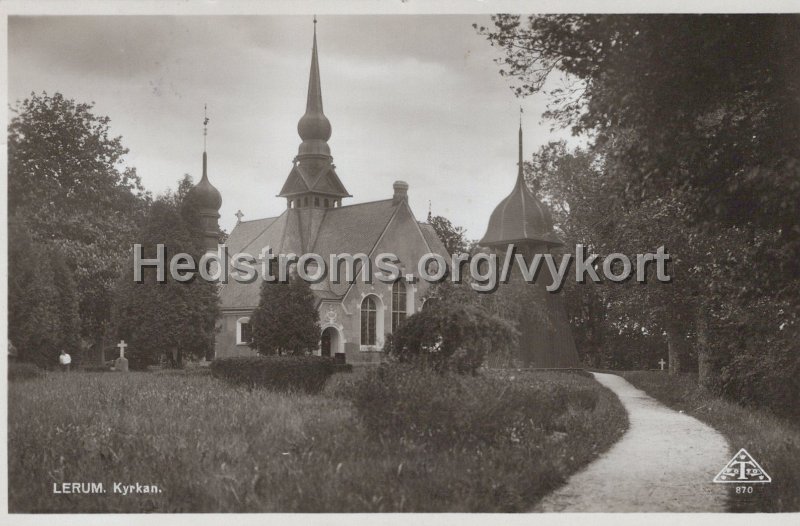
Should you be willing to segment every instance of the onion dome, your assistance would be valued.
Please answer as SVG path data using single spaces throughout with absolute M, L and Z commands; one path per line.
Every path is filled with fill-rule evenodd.
M 326 142 L 330 139 L 332 132 L 331 124 L 323 112 L 318 56 L 316 32 L 316 19 L 315 19 L 312 56 L 309 79 L 306 111 L 299 121 L 297 127 L 299 136 L 303 141 L 299 149 L 299 154 L 315 154 L 330 155 L 330 149 Z
M 556 246 L 564 244 L 554 235 L 552 217 L 546 206 L 542 204 L 526 185 L 523 172 L 522 147 L 522 129 L 520 125 L 519 136 L 519 149 L 518 172 L 516 183 L 512 191 L 495 209 L 491 215 L 486 233 L 479 243 L 483 246 L 506 245 L 512 243 L 543 243 L 549 246 Z
M 213 210 L 217 211 L 221 208 L 222 202 L 222 198 L 220 193 L 210 182 L 207 175 L 207 154 L 203 151 L 203 169 L 201 181 L 189 191 L 188 196 L 199 209 Z

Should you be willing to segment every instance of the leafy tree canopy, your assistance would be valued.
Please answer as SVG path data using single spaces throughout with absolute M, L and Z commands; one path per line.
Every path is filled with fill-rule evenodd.
M 143 188 L 134 168 L 125 165 L 124 157 L 128 150 L 123 146 L 121 137 L 112 137 L 110 130 L 110 118 L 93 114 L 93 104 L 78 103 L 59 94 L 33 93 L 29 98 L 17 103 L 11 110 L 14 115 L 8 129 L 9 168 L 8 173 L 9 213 L 23 219 L 34 240 L 55 244 L 68 260 L 70 269 L 74 271 L 79 298 L 83 335 L 96 339 L 109 321 L 112 299 L 111 291 L 150 198 Z
M 145 223 L 135 240 L 142 245 L 144 258 L 156 258 L 158 244 L 164 244 L 167 264 L 164 283 L 157 283 L 156 268 L 145 267 L 143 283 L 135 283 L 133 279 L 133 257 L 129 258 L 117 287 L 115 301 L 115 331 L 118 338 L 126 339 L 130 346 L 128 352 L 132 367 L 144 367 L 158 362 L 162 355 L 180 367 L 184 358 L 210 356 L 213 350 L 219 304 L 216 284 L 197 276 L 188 281 L 177 281 L 171 275 L 168 267 L 169 261 L 175 254 L 186 253 L 198 264 L 204 252 L 199 219 L 192 207 L 185 202 L 185 196 L 192 183 L 190 176 L 185 176 L 179 184 L 177 192 L 171 192 L 156 199 L 148 211 Z

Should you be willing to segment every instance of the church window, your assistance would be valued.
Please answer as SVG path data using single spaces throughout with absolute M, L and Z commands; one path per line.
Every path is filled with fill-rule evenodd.
M 327 208 L 329 207 L 329 201 L 326 197 L 326 199 L 324 199 L 324 207 Z
M 304 207 L 308 207 L 308 197 L 304 197 L 303 201 L 303 205 Z
M 368 295 L 362 302 L 361 307 L 361 345 L 376 345 L 376 327 L 377 313 L 376 304 L 374 298 Z
M 252 333 L 250 323 L 250 319 L 248 317 L 237 319 L 236 340 L 237 345 L 248 345 L 252 340 Z
M 406 285 L 402 279 L 395 282 L 392 287 L 392 332 L 394 332 L 397 328 L 406 318 Z
M 320 198 L 316 197 L 314 199 L 314 205 L 315 207 L 319 207 L 320 203 L 319 199 Z

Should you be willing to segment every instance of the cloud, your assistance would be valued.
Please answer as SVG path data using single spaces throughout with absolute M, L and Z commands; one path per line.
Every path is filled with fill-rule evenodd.
M 286 204 L 275 197 L 288 174 L 299 143 L 295 126 L 305 107 L 312 27 L 308 16 L 223 17 L 124 17 L 10 17 L 9 22 L 9 97 L 11 103 L 35 90 L 59 91 L 80 101 L 96 101 L 96 112 L 110 116 L 112 129 L 130 149 L 129 164 L 136 166 L 146 186 L 157 193 L 174 186 L 183 173 L 199 174 L 202 145 L 202 105 L 209 106 L 209 166 L 211 179 L 223 195 L 222 225 L 229 230 L 235 225 L 234 213 L 241 208 L 249 219 L 278 215 Z M 468 16 L 321 16 L 318 28 L 324 108 L 333 125 L 331 148 L 342 180 L 353 196 L 352 203 L 390 197 L 394 179 L 410 182 L 410 202 L 418 218 L 425 218 L 429 199 L 434 211 L 467 228 L 470 237 L 480 237 L 495 205 L 512 189 L 516 172 L 518 103 L 492 61 L 498 54 L 470 26 L 484 17 Z M 526 155 L 548 140 L 565 137 L 567 133 L 553 134 L 534 117 L 544 109 L 545 97 L 530 97 L 521 102 L 526 106 Z

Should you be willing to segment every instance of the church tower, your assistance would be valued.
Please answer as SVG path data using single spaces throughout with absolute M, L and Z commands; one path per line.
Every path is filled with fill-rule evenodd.
M 518 355 L 526 365 L 539 368 L 578 368 L 578 359 L 574 340 L 566 314 L 561 293 L 546 292 L 546 287 L 553 282 L 546 267 L 539 272 L 535 283 L 523 285 L 526 296 L 520 303 L 519 326 L 520 333 Z M 516 253 L 524 255 L 526 261 L 529 265 L 534 254 L 544 254 L 563 244 L 554 234 L 551 213 L 530 190 L 525 182 L 524 175 L 522 137 L 522 127 L 520 122 L 519 136 L 518 173 L 513 191 L 493 210 L 486 233 L 478 244 L 492 250 L 502 259 L 509 244 L 515 244 Z M 511 282 L 503 286 L 517 287 L 513 280 L 520 280 L 521 276 L 512 274 Z
M 332 132 L 331 125 L 323 110 L 316 32 L 316 18 L 314 18 L 314 31 L 306 110 L 298 123 L 297 130 L 302 141 L 298 153 L 293 162 L 293 167 L 278 196 L 287 198 L 287 208 L 331 208 L 341 206 L 342 198 L 351 197 L 336 173 L 328 142 Z
M 208 118 L 206 114 L 204 118 L 204 148 L 202 158 L 202 177 L 199 183 L 190 190 L 187 197 L 197 209 L 201 222 L 201 226 L 203 233 L 203 245 L 206 252 L 216 252 L 219 240 L 219 229 L 218 220 L 220 216 L 219 212 L 222 202 L 221 194 L 209 181 L 207 170 L 207 158 L 206 143 Z

